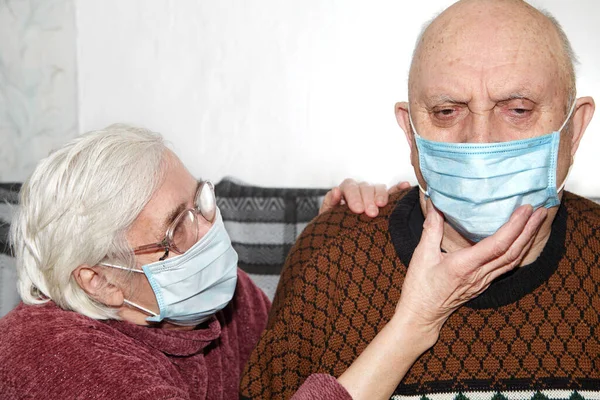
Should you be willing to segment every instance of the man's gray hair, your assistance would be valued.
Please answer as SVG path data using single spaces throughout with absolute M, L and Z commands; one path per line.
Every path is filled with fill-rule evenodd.
M 576 93 L 576 70 L 575 66 L 579 64 L 578 57 L 574 51 L 570 41 L 561 25 L 558 21 L 549 11 L 539 8 L 535 8 L 540 12 L 549 20 L 556 30 L 561 43 L 564 56 L 567 64 L 566 66 L 569 79 L 569 95 L 568 108 L 571 104 L 575 100 Z
M 25 304 L 40 304 L 51 300 L 64 309 L 73 310 L 95 319 L 118 319 L 115 309 L 91 300 L 78 284 L 71 273 L 82 264 L 93 266 L 104 260 L 134 268 L 134 257 L 126 239 L 127 230 L 150 199 L 162 178 L 162 161 L 166 148 L 160 135 L 143 129 L 120 125 L 113 125 L 103 130 L 92 131 L 77 138 L 39 162 L 33 173 L 20 190 L 20 206 L 12 220 L 10 237 L 17 263 L 18 291 Z

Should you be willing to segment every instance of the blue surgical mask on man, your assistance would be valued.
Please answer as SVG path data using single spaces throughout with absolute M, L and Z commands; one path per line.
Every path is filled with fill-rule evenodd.
M 409 112 L 410 123 L 414 133 L 419 155 L 419 166 L 427 187 L 426 191 L 419 186 L 422 192 L 431 199 L 434 206 L 443 213 L 447 222 L 464 237 L 473 242 L 477 242 L 493 234 L 508 221 L 512 213 L 521 205 L 530 204 L 535 209 L 542 207 L 550 208 L 559 205 L 560 201 L 558 195 L 566 183 L 566 177 L 557 190 L 556 174 L 560 134 L 569 120 L 574 109 L 574 102 L 566 119 L 558 130 L 546 135 L 528 139 L 496 143 L 455 143 L 437 142 L 424 139 L 417 133 Z
M 145 320 L 155 323 L 165 320 L 176 325 L 187 326 L 195 326 L 206 320 L 229 303 L 234 295 L 237 281 L 237 268 L 238 256 L 225 229 L 220 212 L 217 208 L 217 213 L 214 224 L 206 234 L 195 244 L 183 254 L 164 260 L 144 265 L 141 270 L 127 268 L 111 264 L 103 263 L 101 265 L 145 274 L 156 297 L 159 308 L 159 315 L 127 299 L 125 303 L 151 315 Z

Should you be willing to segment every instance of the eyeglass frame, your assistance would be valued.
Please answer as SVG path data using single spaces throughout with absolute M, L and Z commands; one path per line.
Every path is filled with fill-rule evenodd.
M 187 213 L 192 212 L 197 219 L 199 215 L 205 220 L 211 224 L 214 223 L 216 216 L 216 197 L 214 187 L 211 181 L 207 180 L 205 181 L 200 181 L 194 199 L 195 207 L 186 209 L 180 212 L 167 229 L 164 239 L 159 242 L 138 246 L 133 249 L 133 254 L 136 255 L 146 253 L 152 250 L 164 250 L 165 254 L 158 260 L 162 261 L 168 257 L 169 251 L 172 250 L 179 254 L 185 253 L 178 248 L 173 241 L 173 235 L 175 229 L 181 220 Z M 202 204 L 200 197 L 206 184 L 210 189 L 212 206 L 213 204 L 215 211 L 211 219 L 207 217 L 198 206 Z

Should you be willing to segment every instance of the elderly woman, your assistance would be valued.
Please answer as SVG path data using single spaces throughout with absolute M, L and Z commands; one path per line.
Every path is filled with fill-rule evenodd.
M 21 205 L 11 225 L 11 238 L 18 265 L 18 287 L 23 303 L 0 321 L 0 398 L 97 399 L 237 399 L 239 381 L 243 366 L 266 323 L 270 301 L 237 266 L 237 255 L 224 228 L 211 183 L 196 181 L 158 135 L 144 130 L 121 126 L 83 135 L 41 161 L 21 190 Z M 313 384 L 344 393 L 332 377 L 318 377 Z M 349 184 L 346 196 L 362 205 L 361 193 Z M 337 190 L 328 194 L 326 204 L 338 203 L 342 194 Z M 367 201 L 373 202 L 372 186 L 362 191 Z M 387 202 L 387 192 L 378 192 Z
M 46 398 L 51 399 L 236 399 L 242 370 L 266 323 L 270 301 L 237 266 L 237 256 L 226 233 L 210 182 L 197 182 L 172 152 L 166 148 L 160 135 L 139 129 L 117 126 L 83 135 L 41 161 L 21 191 L 21 205 L 11 224 L 11 238 L 17 260 L 18 290 L 24 302 L 0 321 L 0 399 Z M 432 345 L 402 311 L 404 307 L 420 307 L 410 290 L 403 290 L 397 314 L 341 377 L 318 374 L 310 376 L 295 395 L 296 399 L 348 399 L 352 396 L 367 398 L 385 398 L 420 354 Z M 350 184 L 346 186 L 346 200 L 372 206 L 374 193 L 387 199 L 381 188 L 365 187 L 360 191 Z M 428 287 L 423 267 L 416 265 L 403 287 Z M 338 203 L 342 195 L 338 189 L 328 195 L 328 204 Z M 453 311 L 451 306 L 431 315 L 442 319 Z M 440 216 L 432 212 L 425 225 L 439 224 Z M 469 298 L 456 299 L 456 307 Z

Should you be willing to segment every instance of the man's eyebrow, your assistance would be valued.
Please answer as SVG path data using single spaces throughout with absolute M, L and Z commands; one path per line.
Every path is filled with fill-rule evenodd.
M 527 92 L 512 92 L 514 93 L 510 93 L 506 98 L 506 100 L 523 99 L 530 99 L 531 97 L 531 93 Z
M 437 95 L 431 96 L 426 98 L 426 104 L 431 105 L 437 105 L 445 103 L 452 103 L 454 104 L 465 103 L 464 101 L 460 101 L 449 95 L 445 94 L 439 94 L 441 95 Z
M 507 100 L 520 99 L 526 98 L 526 96 L 524 94 L 520 93 L 512 93 L 507 96 Z
M 497 99 L 493 99 L 497 102 L 504 101 L 508 101 L 518 99 L 525 99 L 534 101 L 535 99 L 539 97 L 539 93 L 536 92 L 535 89 L 525 86 L 520 86 L 518 87 L 514 87 L 513 90 L 504 94 L 499 94 Z

